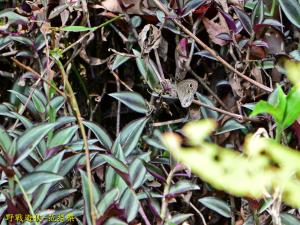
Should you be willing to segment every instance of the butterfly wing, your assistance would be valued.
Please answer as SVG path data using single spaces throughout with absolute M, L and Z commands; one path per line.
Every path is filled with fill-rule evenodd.
M 198 87 L 198 83 L 196 80 L 192 79 L 187 79 L 182 81 L 177 84 L 177 94 L 182 107 L 186 108 L 190 106 L 191 105 L 194 98 L 194 94 L 196 93 Z

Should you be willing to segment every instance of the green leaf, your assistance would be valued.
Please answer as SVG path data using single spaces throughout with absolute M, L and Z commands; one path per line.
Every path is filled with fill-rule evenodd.
M 21 186 L 23 187 L 27 194 L 32 194 L 40 185 L 49 183 L 56 182 L 64 179 L 63 178 L 63 177 L 53 173 L 49 172 L 32 172 L 29 174 L 24 176 L 20 181 Z M 16 195 L 21 194 L 21 190 L 19 186 L 17 186 L 15 191 L 16 193 Z
M 106 162 L 111 166 L 118 171 L 119 171 L 124 174 L 128 174 L 129 171 L 128 170 L 127 166 L 123 163 L 117 159 L 112 156 L 108 155 L 103 155 L 103 154 L 101 155 Z
M 12 143 L 12 141 L 10 137 L 7 133 L 5 129 L 1 127 L 0 128 L 0 146 L 7 154 Z
M 119 193 L 118 189 L 114 188 L 113 189 L 109 191 L 106 193 L 105 194 L 101 200 L 97 205 L 97 209 L 101 217 L 102 216 L 103 216 L 106 211 L 110 207 L 117 201 L 119 197 Z
M 62 159 L 64 154 L 64 152 L 60 152 L 60 153 L 44 161 L 36 167 L 35 167 L 34 171 L 37 172 L 51 172 L 55 174 L 57 174 L 58 171 L 61 164 Z M 33 205 L 33 209 L 37 209 L 42 203 L 49 192 L 49 190 L 52 185 L 53 184 L 43 184 L 45 185 L 41 185 L 35 193 L 36 194 L 36 198 L 34 200 Z
M 178 195 L 189 191 L 198 190 L 200 189 L 198 185 L 194 184 L 191 182 L 187 180 L 181 180 L 176 183 L 177 184 L 172 185 L 167 196 L 173 197 Z
M 127 217 L 127 222 L 131 222 L 134 218 L 135 219 L 137 214 L 140 207 L 140 203 L 134 191 L 129 188 L 123 193 L 123 194 L 120 200 L 120 208 L 125 210 L 125 213 Z
M 104 225 L 129 225 L 123 221 L 120 220 L 114 217 L 112 217 L 110 218 L 106 221 Z
M 251 35 L 253 31 L 252 29 L 252 25 L 251 20 L 247 14 L 242 10 L 236 7 L 233 7 L 233 8 L 241 23 L 246 31 Z
M 172 216 L 172 218 L 168 220 L 165 224 L 166 225 L 170 225 L 172 224 L 179 225 L 186 221 L 186 220 L 192 216 L 194 215 L 192 214 L 176 214 L 178 215 Z
M 17 158 L 15 162 L 15 166 L 19 163 L 29 155 L 40 142 L 47 134 L 51 129 L 53 129 L 56 124 L 43 124 L 34 127 L 26 131 L 22 136 L 18 138 L 17 143 Z
M 135 158 L 129 167 L 129 173 L 132 186 L 132 187 L 134 190 L 138 188 L 144 183 L 146 174 L 147 174 L 147 171 L 145 167 L 141 158 L 139 157 Z
M 264 18 L 264 4 L 263 0 L 258 0 L 256 5 L 253 11 L 251 19 L 253 25 L 260 24 L 261 24 Z
M 58 174 L 62 176 L 66 176 L 68 173 L 69 172 L 73 169 L 78 162 L 84 155 L 85 154 L 76 154 L 63 160 L 60 167 Z
M 87 218 L 87 221 L 89 225 L 92 225 L 91 214 L 91 206 L 90 191 L 93 191 L 94 200 L 93 205 L 94 207 L 96 204 L 100 199 L 100 192 L 96 185 L 93 183 L 92 182 L 92 187 L 89 186 L 89 183 L 88 178 L 86 172 L 79 170 L 81 176 L 82 184 L 82 189 L 85 205 L 84 203 L 85 209 L 85 214 Z
M 269 102 L 263 101 L 263 100 L 257 103 L 254 109 L 251 114 L 251 116 L 255 116 L 262 113 L 267 113 L 273 116 L 274 119 L 278 126 L 282 124 L 286 110 L 287 104 L 287 98 L 283 91 L 282 92 L 282 88 L 278 85 L 276 90 L 270 95 Z
M 110 136 L 108 134 L 103 128 L 96 124 L 92 122 L 84 121 L 83 120 L 83 124 L 91 130 L 95 135 L 98 140 L 105 148 L 110 149 L 111 149 L 112 145 L 112 141 Z
M 130 57 L 121 55 L 117 55 L 114 61 L 111 69 L 112 71 L 116 69 L 130 59 Z
M 56 133 L 53 137 L 49 142 L 48 144 L 48 148 L 52 148 L 61 145 L 65 145 L 69 143 L 71 141 L 75 134 L 78 129 L 78 126 L 76 125 L 74 126 L 68 127 L 63 129 Z
M 226 121 L 224 125 L 217 131 L 219 132 L 216 132 L 217 135 L 233 131 L 239 130 L 243 130 L 247 129 L 247 128 L 235 120 L 231 119 L 227 121 Z
M 298 1 L 296 0 L 279 0 L 280 5 L 286 16 L 290 21 L 292 23 L 299 28 L 300 28 L 300 5 Z
M 298 219 L 297 218 L 297 217 L 291 214 L 287 213 L 281 213 L 280 215 L 281 221 L 283 225 L 300 225 L 300 220 Z
M 223 201 L 217 198 L 213 197 L 205 197 L 198 200 L 198 201 L 208 208 L 227 218 L 230 218 L 231 216 L 231 210 L 228 204 L 227 204 Z
M 52 206 L 56 203 L 60 201 L 70 195 L 76 192 L 78 190 L 76 189 L 60 189 L 60 190 L 50 193 L 48 197 L 46 198 L 41 207 L 41 209 L 46 209 L 51 206 Z
M 204 107 L 200 107 L 201 112 L 203 116 L 205 119 L 209 118 L 216 119 L 217 121 L 218 117 L 218 113 L 210 109 L 208 109 Z M 211 106 L 215 106 L 213 104 L 208 98 L 201 94 L 197 92 L 196 95 L 199 100 L 204 103 Z
M 286 128 L 293 124 L 299 117 L 300 115 L 300 87 L 293 87 L 291 91 L 288 94 L 286 101 L 287 101 L 287 105 L 284 118 L 283 124 L 283 128 Z
M 136 63 L 139 70 L 141 74 L 151 89 L 153 90 L 158 86 L 159 82 L 159 80 L 152 67 L 144 62 L 144 61 L 141 57 L 141 53 L 138 51 L 134 49 L 133 48 L 133 52 L 136 57 Z
M 28 97 L 18 92 L 13 90 L 9 90 L 9 92 L 10 92 L 14 95 L 21 101 L 23 105 L 26 105 L 30 112 L 34 115 L 38 115 L 38 111 L 36 110 L 35 106 L 31 100 L 28 101 Z
M 117 144 L 118 140 L 121 145 L 124 152 L 124 154 L 126 157 L 132 153 L 132 152 L 136 147 L 139 141 L 144 128 L 148 121 L 148 118 L 146 117 L 139 119 L 131 122 L 125 126 L 122 130 L 116 141 Z
M 32 96 L 32 101 L 36 109 L 39 113 L 43 113 L 47 110 L 46 109 L 42 101 L 35 95 Z
M 61 30 L 69 32 L 79 32 L 90 31 L 94 31 L 99 27 L 92 27 L 76 26 L 67 26 L 59 29 L 61 29 Z
M 7 18 L 8 22 L 8 24 L 16 23 L 17 24 L 22 24 L 24 25 L 28 23 L 28 18 L 20 15 L 8 9 L 5 9 L 0 12 L 0 18 L 5 18 L 3 17 Z
M 138 93 L 134 92 L 129 92 L 123 91 L 125 92 L 120 92 L 109 94 L 112 97 L 120 101 L 128 107 L 133 110 L 139 113 L 147 114 L 149 111 L 149 109 L 144 98 Z

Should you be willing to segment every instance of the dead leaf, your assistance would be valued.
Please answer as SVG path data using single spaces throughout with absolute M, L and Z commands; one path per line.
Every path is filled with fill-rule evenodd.
M 82 59 L 87 63 L 90 65 L 94 66 L 101 65 L 107 62 L 108 62 L 109 58 L 105 59 L 102 60 L 102 59 L 97 58 L 89 56 L 87 54 L 85 49 L 83 49 L 79 54 Z
M 241 84 L 242 79 L 236 76 L 230 76 L 229 81 L 230 84 L 234 93 L 235 94 L 241 98 L 245 97 L 244 96 L 244 93 L 243 88 Z
M 158 49 L 158 53 L 161 58 L 162 58 L 165 63 L 167 60 L 168 54 L 167 56 L 168 50 L 168 43 L 162 36 L 161 40 L 160 45 Z
M 139 34 L 139 36 L 138 41 L 142 51 L 142 54 L 149 54 L 153 49 L 157 49 L 159 46 L 162 38 L 161 37 L 161 32 L 158 28 L 151 24 L 147 24 Z
M 256 67 L 254 67 L 251 72 L 251 74 L 256 78 L 254 79 L 260 83 L 263 83 L 261 70 Z
M 187 64 L 189 60 L 188 59 L 188 49 L 187 51 L 188 43 L 188 39 L 184 38 L 180 40 L 175 50 L 175 59 L 176 67 L 175 76 L 176 80 L 182 80 L 185 78 L 188 71 L 187 66 L 188 66 Z
M 144 13 L 142 9 L 143 7 L 147 7 L 148 5 L 147 1 L 145 0 L 121 0 L 123 4 L 126 8 L 126 12 L 129 14 L 134 14 L 143 15 Z M 122 13 L 123 11 L 120 5 L 118 0 L 106 0 L 101 3 L 104 8 L 109 11 L 113 12 Z
M 209 36 L 213 43 L 217 44 L 221 46 L 228 44 L 228 41 L 218 38 L 219 35 L 225 33 L 229 34 L 229 29 L 225 20 L 223 16 L 220 16 L 220 12 L 218 15 L 219 22 L 217 23 L 212 20 L 207 19 L 209 18 L 204 17 L 203 19 L 203 23 Z

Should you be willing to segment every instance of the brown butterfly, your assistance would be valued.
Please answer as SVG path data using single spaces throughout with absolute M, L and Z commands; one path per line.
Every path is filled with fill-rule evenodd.
M 179 82 L 176 86 L 177 94 L 180 101 L 182 107 L 186 108 L 190 106 L 191 105 L 194 98 L 194 94 L 196 93 L 198 87 L 198 83 L 196 80 L 192 79 L 186 79 L 184 80 Z

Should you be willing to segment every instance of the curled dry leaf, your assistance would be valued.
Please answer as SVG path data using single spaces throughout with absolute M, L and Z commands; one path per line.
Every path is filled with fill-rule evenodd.
M 158 28 L 151 24 L 147 24 L 139 34 L 139 36 L 138 41 L 141 48 L 143 54 L 149 54 L 153 49 L 157 49 L 159 46 L 162 38 L 161 37 L 161 32 Z
M 188 52 L 187 48 L 188 44 L 188 40 L 185 38 L 183 38 L 178 44 L 175 50 L 175 59 L 176 67 L 175 76 L 176 80 L 182 80 L 185 78 L 188 71 L 187 66 L 188 68 L 187 62 L 188 64 Z
M 162 36 L 161 40 L 160 45 L 158 49 L 159 56 L 163 59 L 164 62 L 168 61 L 167 60 L 168 54 L 167 56 L 168 50 L 168 43 Z
M 96 66 L 101 65 L 108 62 L 109 58 L 105 59 L 96 58 L 94 57 L 88 56 L 85 49 L 84 49 L 80 51 L 80 57 L 87 63 L 92 66 Z
M 219 13 L 218 14 L 219 23 L 214 22 L 213 20 L 209 20 L 208 18 L 204 17 L 203 19 L 203 23 L 207 31 L 212 42 L 218 45 L 223 46 L 229 43 L 228 42 L 228 41 L 218 38 L 218 36 L 225 33 L 229 34 L 229 29 L 225 20 L 223 16 Z
M 129 14 L 137 14 L 142 15 L 144 14 L 143 10 L 144 6 L 146 9 L 148 5 L 147 0 L 121 0 L 121 1 L 126 9 L 126 12 Z M 101 3 L 104 8 L 109 11 L 118 13 L 122 13 L 123 11 L 121 6 L 120 5 L 118 0 L 106 0 Z

